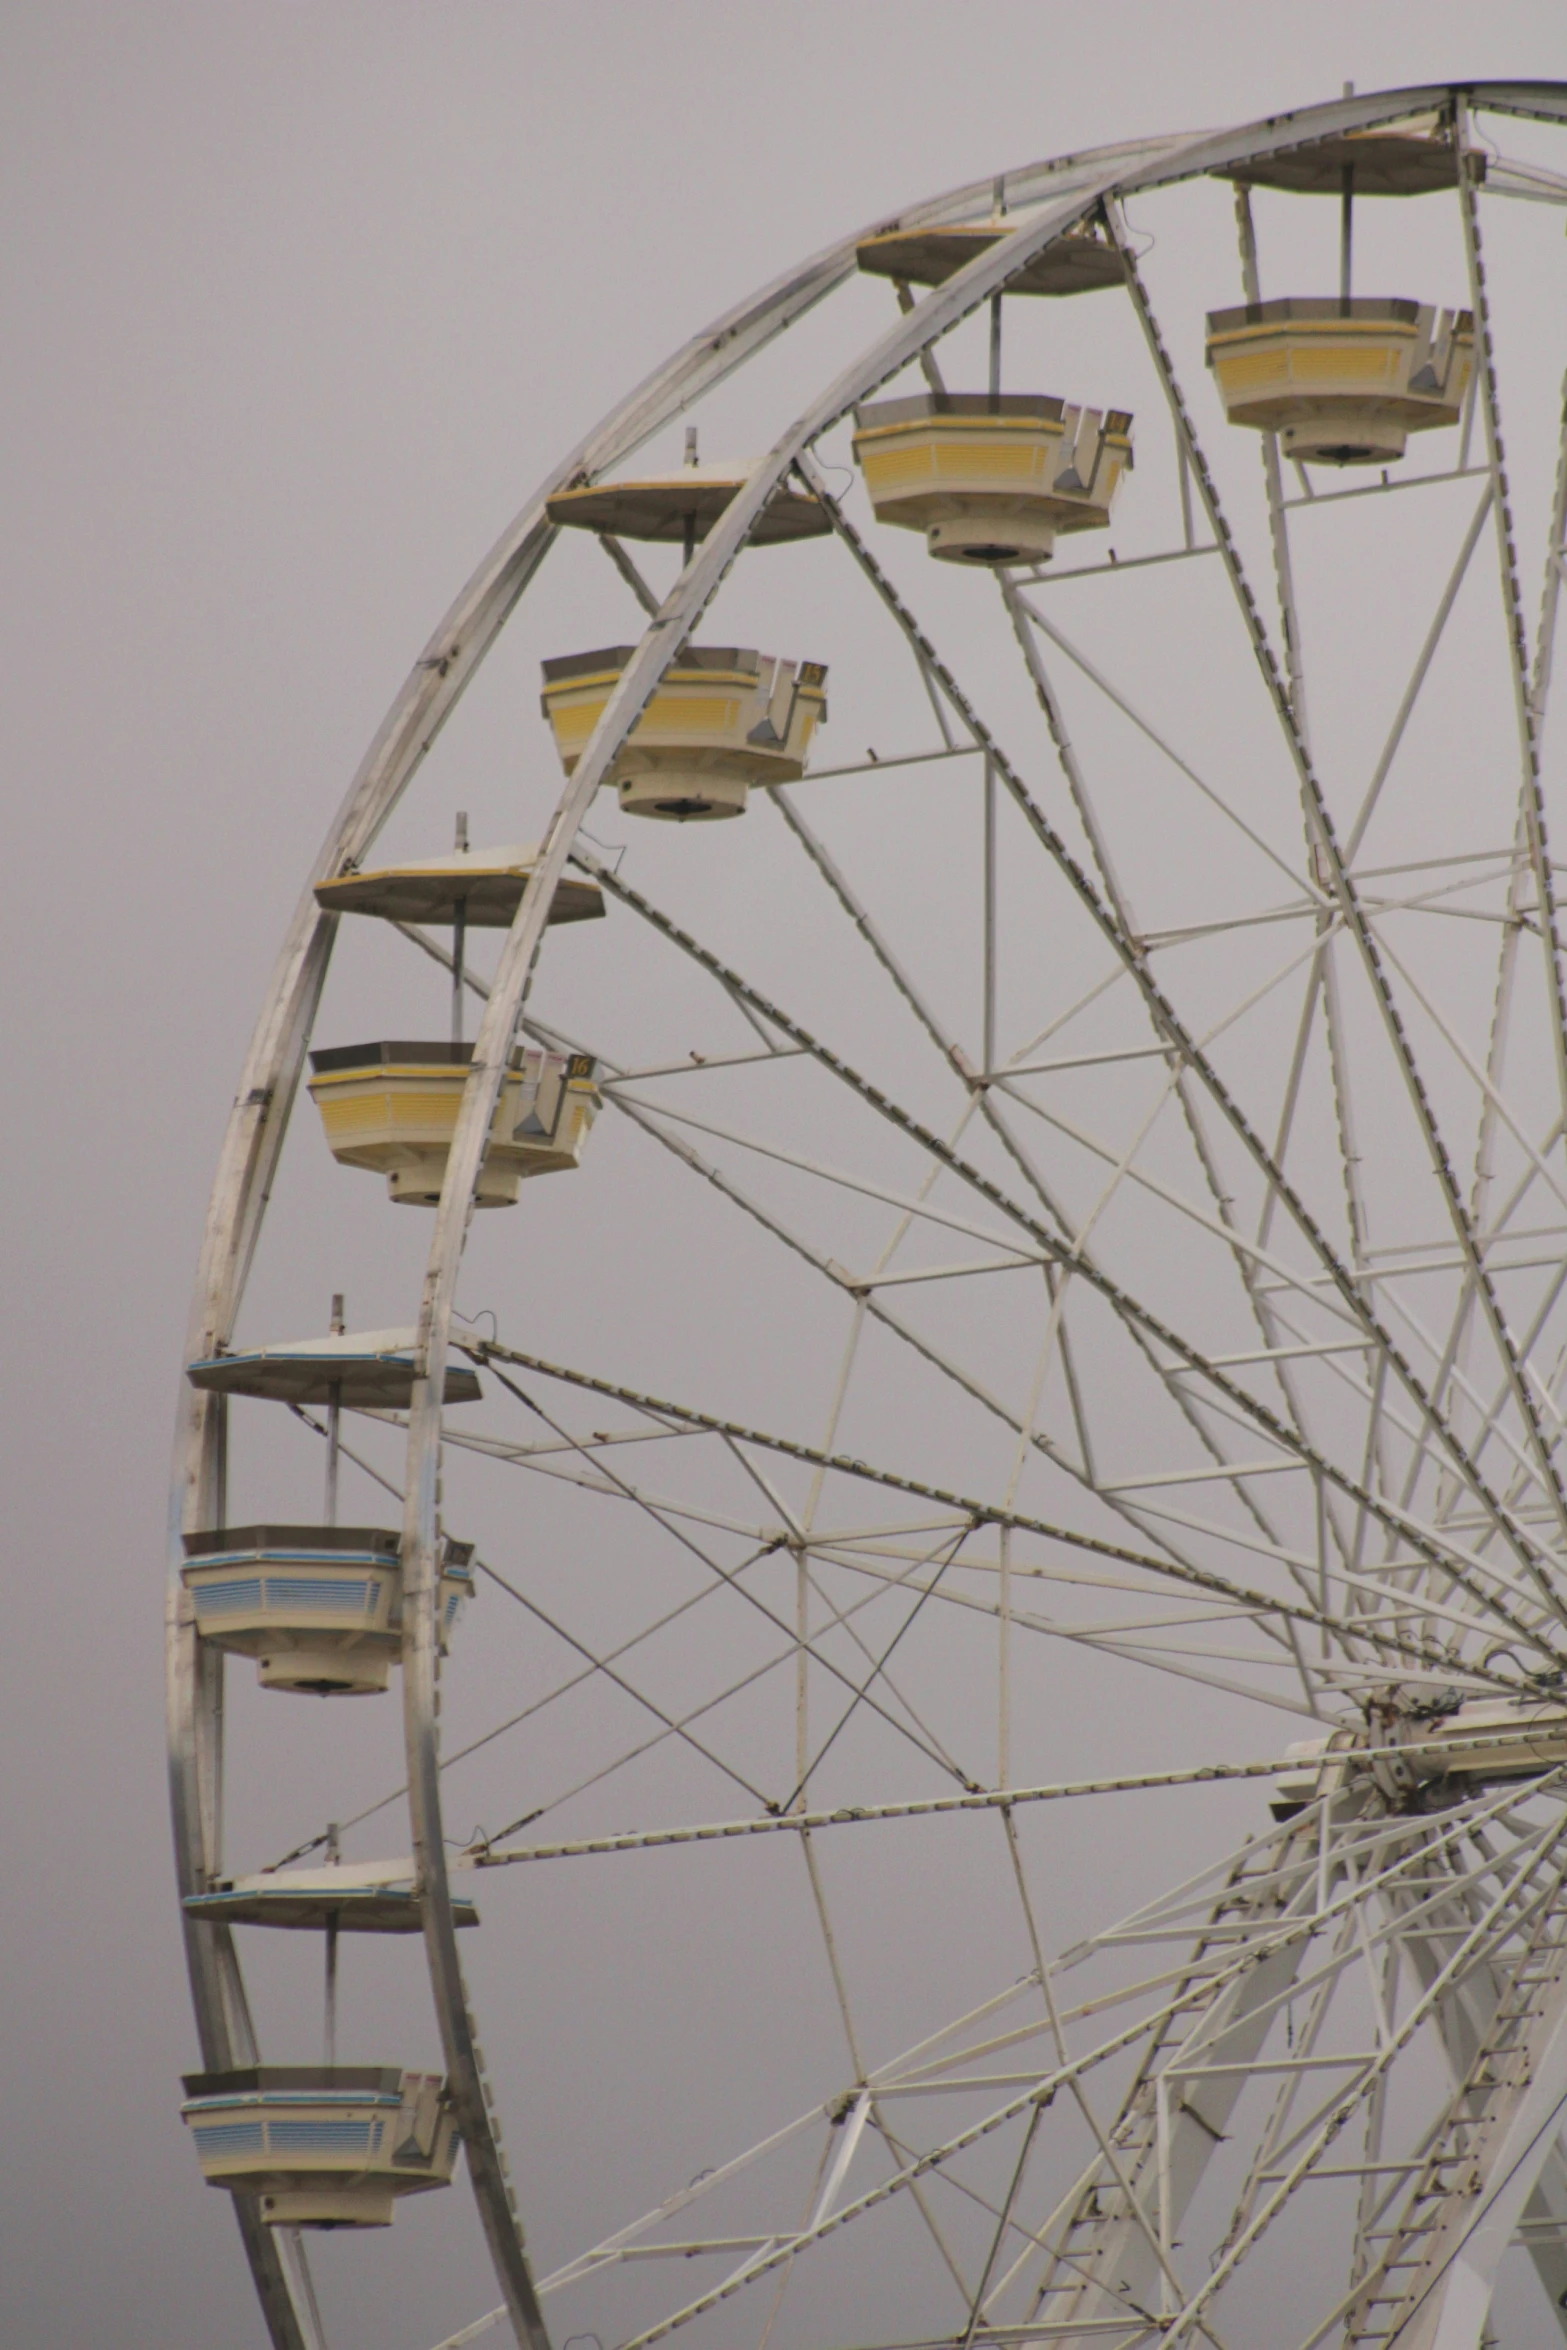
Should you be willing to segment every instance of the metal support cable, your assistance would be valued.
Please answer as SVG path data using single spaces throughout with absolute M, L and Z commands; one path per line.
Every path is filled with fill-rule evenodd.
M 615 1399 L 654 1416 L 668 1416 L 710 1432 L 940 1504 L 973 1521 L 1011 1527 L 1201 1589 L 1250 1610 L 1276 1614 L 1312 1627 L 1324 1620 L 1318 1609 L 1249 1589 L 1209 1569 L 1181 1566 L 1154 1554 L 1138 1552 L 1102 1537 L 1044 1521 L 882 1469 L 848 1455 L 830 1454 L 778 1435 L 755 1429 L 570 1368 L 490 1340 L 476 1340 L 473 1347 L 475 1359 L 490 1366 L 502 1361 Z M 1431 1667 L 1442 1660 L 1421 1643 L 1382 1633 L 1369 1625 L 1341 1626 L 1329 1616 L 1330 1628 L 1350 1630 L 1372 1645 Z
M 1359 951 L 1460 1246 L 1468 1261 L 1490 1330 L 1562 1533 L 1567 1539 L 1567 1493 L 1553 1465 L 1493 1282 L 1486 1267 L 1435 1119 L 1435 1114 L 1384 971 L 1379 948 L 1344 862 L 1325 800 L 1209 472 L 1127 238 L 1114 207 L 1107 204 L 1103 216 L 1121 251 L 1133 302 L 1172 411 L 1185 438 L 1200 491 L 1250 636 L 1253 652 L 1281 725 L 1307 801 L 1313 830 L 1331 871 L 1333 886 Z M 1519 1552 L 1551 1613 L 1567 1624 L 1567 1612 L 1542 1562 L 1526 1544 Z
M 814 463 L 806 456 L 796 465 L 802 479 L 823 504 L 841 538 L 905 632 L 917 637 L 942 685 L 976 741 L 992 757 L 1016 804 L 1142 993 L 1156 1027 L 1166 1033 L 1201 1080 L 1263 1176 L 1282 1201 L 1344 1302 L 1380 1349 L 1420 1410 L 1429 1418 L 1455 1468 L 1494 1514 L 1497 1502 L 1469 1464 L 1458 1435 L 1424 1389 L 1413 1368 L 1369 1306 L 1350 1269 L 1344 1266 L 1197 1043 L 1191 1038 L 1149 968 L 1034 800 L 858 533 L 848 521 Z M 1272 660 L 1199 448 L 1191 432 L 1176 386 L 1172 400 L 1173 411 L 1188 434 L 1204 498 L 1240 596 L 1252 620 L 1259 661 Z M 1508 1537 L 1522 1564 L 1536 1574 L 1540 1565 L 1530 1546 Z M 1276 697 L 1283 693 L 1273 672 Z
M 1137 1321 L 1149 1336 L 1210 1383 L 1284 1451 L 1297 1456 L 1384 1523 L 1391 1523 L 1390 1505 L 1333 1462 L 1321 1456 L 1254 1396 L 1209 1362 L 1180 1335 L 1086 1257 L 1071 1249 L 990 1179 L 731 969 L 578 843 L 574 861 L 726 986 L 742 990 L 754 1007 L 883 1117 L 1031 1234 L 1043 1251 L 1064 1269 L 1071 1268 L 1103 1294 L 1121 1318 Z M 1463 1584 L 1470 1571 L 1399 1516 L 1398 1531 L 1433 1565 Z M 1446 1437 L 1476 1496 L 1493 1518 L 1501 1518 L 1496 1498 L 1466 1462 L 1455 1437 Z M 1447 1428 L 1391 1339 L 1377 1327 L 1380 1341 L 1405 1369 L 1414 1400 Z M 1502 1521 L 1506 1539 L 1529 1571 L 1539 1573 L 1535 1552 L 1516 1527 Z M 1466 1583 L 1481 1605 L 1490 1605 L 1531 1645 L 1541 1645 L 1531 1629 Z M 1364 1307 L 1350 1283 L 1347 1301 L 1362 1315 Z M 998 751 L 998 766 L 1011 782 L 1013 772 Z

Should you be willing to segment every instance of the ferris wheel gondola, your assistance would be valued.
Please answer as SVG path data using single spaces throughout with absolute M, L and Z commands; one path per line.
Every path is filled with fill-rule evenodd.
M 212 1198 L 191 1323 L 170 1516 L 169 1715 L 177 1872 L 201 2060 L 183 2106 L 207 2180 L 231 2196 L 275 2350 L 326 2341 L 301 2230 L 375 2233 L 465 2165 L 502 2300 L 455 2310 L 449 2340 L 719 2341 L 739 2317 L 770 2345 L 1289 2345 L 1478 2350 L 1499 2276 L 1530 2266 L 1558 2331 L 1567 2309 L 1567 1010 L 1545 769 L 1551 666 L 1567 539 L 1567 439 L 1509 467 L 1481 210 L 1512 194 L 1567 200 L 1567 180 L 1502 157 L 1488 131 L 1510 120 L 1567 128 L 1562 86 L 1491 83 L 1392 92 L 1010 171 L 846 238 L 690 342 L 558 466 L 431 638 L 312 865 L 246 1060 Z M 831 1995 L 787 2047 L 796 2116 L 763 2129 L 714 2061 L 685 2084 L 713 2157 L 573 2243 L 552 2204 L 539 2274 L 500 2134 L 518 2038 L 572 2040 L 527 2002 L 486 2064 L 456 1938 L 479 1919 L 468 1876 L 510 1881 L 760 1856 L 720 1939 L 740 1990 L 744 1937 L 783 1932 L 785 1867 Z M 369 861 L 448 715 L 546 564 L 600 541 L 601 649 L 544 644 L 529 771 L 565 770 L 537 846 Z M 266 1722 L 307 1750 L 315 1701 L 401 1692 L 411 1853 L 344 1852 L 340 1812 L 236 1874 L 223 1847 L 225 1658 L 254 1659 Z M 406 1327 L 235 1342 L 286 1131 L 321 1188 L 367 1168 L 434 1221 Z M 450 1037 L 313 1044 L 341 920 L 407 939 L 451 981 Z M 845 316 L 843 365 L 792 419 L 755 394 L 748 467 L 641 456 L 809 312 Z M 336 2062 L 338 1935 L 422 1936 L 442 2064 Z M 587 1580 L 608 1522 L 637 1527 L 646 1603 L 607 1582 L 580 1622 L 555 1613 L 546 1559 L 459 1526 L 484 1477 L 523 1485 Z M 326 2057 L 262 2059 L 239 1956 L 252 1929 L 326 1949 Z M 546 1694 L 442 1743 L 469 1650 L 457 1606 L 484 1585 L 487 1660 L 512 1619 L 571 1658 Z M 228 1521 L 238 1413 L 269 1414 L 327 1463 L 320 1516 Z M 770 578 L 815 562 L 809 659 L 699 635 L 759 546 Z M 1069 1870 L 1039 1825 L 1111 1800 L 1095 1851 L 1127 1884 L 1055 1942 Z M 1320 197 L 1325 291 L 1262 287 L 1267 206 Z M 1353 290 L 1356 206 L 1392 198 L 1413 273 L 1397 296 Z M 1351 583 L 1396 565 L 1423 629 L 1407 670 L 1355 616 Z M 474 1208 L 529 1239 L 471 1321 L 456 1310 Z M 911 748 L 821 759 L 829 659 L 837 711 L 897 710 Z M 614 1702 L 510 1782 L 507 1737 L 588 1685 Z M 541 1241 L 542 1199 L 594 1186 L 593 1247 Z M 1003 388 L 1034 328 L 1001 324 L 1015 296 L 1049 320 L 1049 382 Z M 911 1922 L 946 1870 L 959 1911 L 939 1965 Z M 495 1812 L 456 1841 L 442 1790 L 460 1765 Z M 651 2093 L 622 2135 L 685 2146 L 684 2118 Z M 1515 514 L 1544 545 L 1539 621 L 1526 618 Z M 947 388 L 969 321 L 989 352 L 985 389 Z M 585 828 L 601 791 L 638 823 L 622 851 Z M 1181 318 L 1163 299 L 1180 258 L 1213 301 Z M 1068 631 L 1060 589 L 1091 574 L 1099 622 Z M 1156 1812 L 1194 1804 L 1164 1884 Z M 1444 661 L 1462 688 L 1409 755 Z M 1368 749 L 1349 726 L 1378 696 L 1394 714 Z M 289 1111 L 307 1082 L 328 1144 Z

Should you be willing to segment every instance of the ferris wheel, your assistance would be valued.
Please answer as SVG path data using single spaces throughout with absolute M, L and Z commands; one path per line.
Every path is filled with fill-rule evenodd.
M 206 2181 L 228 2194 L 277 2350 L 348 2340 L 376 2262 L 456 2226 L 460 2165 L 479 2217 L 442 2342 L 693 2344 L 1476 2349 L 1515 2295 L 1522 2342 L 1567 2335 L 1567 994 L 1549 823 L 1564 777 L 1548 707 L 1567 532 L 1562 84 L 1412 88 L 1009 170 L 847 237 L 686 343 L 556 468 L 434 632 L 328 829 L 263 1003 L 225 1139 L 199 1270 L 176 1443 L 167 1653 L 175 1852 L 200 2056 L 182 2107 Z M 369 1329 L 343 1303 L 278 1324 L 306 1234 L 404 1305 Z M 511 758 L 490 846 L 463 695 L 503 643 L 485 686 Z

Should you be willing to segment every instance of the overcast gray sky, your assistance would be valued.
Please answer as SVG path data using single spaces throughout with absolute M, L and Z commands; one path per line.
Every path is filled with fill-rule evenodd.
M 1313 0 L 1037 0 L 587 0 L 585 5 L 12 5 L 0 13 L 5 361 L 0 387 L 10 837 L 4 1047 L 8 1553 L 0 1754 L 6 1893 L 0 1905 L 0 2333 L 19 2350 L 260 2343 L 263 2334 L 223 2200 L 202 2188 L 178 2116 L 178 2073 L 195 2060 L 176 1927 L 163 1780 L 161 1645 L 163 1492 L 189 1287 L 222 1121 L 270 962 L 327 819 L 417 649 L 488 544 L 581 429 L 690 332 L 793 260 L 900 202 L 1071 147 L 1238 120 L 1338 93 L 1450 75 L 1567 75 L 1567 20 L 1556 0 Z M 479 2269 L 451 2324 L 489 2305 Z M 380 2338 L 419 2350 L 419 2311 Z

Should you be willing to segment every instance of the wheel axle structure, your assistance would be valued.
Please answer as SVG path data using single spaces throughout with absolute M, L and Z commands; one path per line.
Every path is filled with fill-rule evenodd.
M 351 2341 L 400 2269 L 460 2295 L 441 2342 L 974 2350 L 977 2344 L 1463 2350 L 1567 2335 L 1567 987 L 1550 826 L 1565 779 L 1550 691 L 1567 534 L 1567 85 L 1485 83 L 1394 91 L 1028 165 L 869 224 L 687 342 L 555 468 L 430 638 L 327 831 L 269 985 L 229 1119 L 199 1265 L 175 1441 L 166 1640 L 174 1845 L 199 2052 L 183 2110 L 206 2181 L 229 2196 L 275 2350 Z M 298 1336 L 297 1265 L 326 1251 L 401 1319 Z M 439 847 L 454 802 L 490 794 L 501 848 Z M 369 994 L 403 1041 L 341 1042 Z M 422 1037 L 397 992 L 451 997 Z M 514 770 L 486 783 L 482 710 Z M 440 2190 L 464 2171 L 480 2236 Z M 697 434 L 766 451 L 703 462 Z

